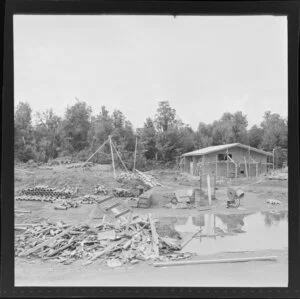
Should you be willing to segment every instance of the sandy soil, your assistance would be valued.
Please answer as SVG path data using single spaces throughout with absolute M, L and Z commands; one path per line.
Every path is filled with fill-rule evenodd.
M 241 256 L 278 255 L 278 262 L 255 262 L 228 264 L 181 266 L 162 268 L 157 268 L 144 263 L 113 269 L 107 268 L 98 261 L 88 266 L 82 266 L 80 261 L 67 266 L 56 262 L 37 259 L 15 258 L 15 283 L 19 286 L 79 286 L 111 286 L 115 285 L 138 286 L 278 286 L 287 286 L 288 264 L 287 250 L 270 250 L 261 252 L 235 253 L 234 256 Z M 281 211 L 288 210 L 287 181 L 272 181 L 262 177 L 258 179 L 241 179 L 222 181 L 217 182 L 216 198 L 210 210 L 205 207 L 194 209 L 179 209 L 165 208 L 164 206 L 169 203 L 176 190 L 189 189 L 200 186 L 198 180 L 175 172 L 157 171 L 153 173 L 164 186 L 151 189 L 154 199 L 154 205 L 148 209 L 134 209 L 135 214 L 151 213 L 156 218 L 173 216 L 172 217 L 196 216 L 203 213 L 236 214 L 263 211 Z M 109 189 L 122 186 L 116 182 L 110 172 L 103 171 L 97 166 L 85 171 L 77 169 L 68 169 L 64 166 L 56 166 L 53 170 L 37 169 L 27 169 L 34 172 L 34 176 L 17 171 L 15 181 L 15 192 L 17 193 L 24 188 L 30 187 L 33 183 L 38 184 L 43 184 L 60 188 L 67 185 L 72 188 L 79 187 L 79 194 L 92 194 L 96 184 L 104 185 Z M 55 221 L 62 220 L 67 223 L 76 223 L 86 221 L 93 215 L 93 221 L 100 221 L 102 216 L 97 210 L 95 214 L 95 205 L 84 205 L 80 207 L 66 210 L 54 210 L 52 203 L 30 202 L 15 201 L 15 209 L 22 210 L 30 210 L 31 214 L 16 214 L 15 223 L 27 223 L 38 222 L 42 220 Z M 227 186 L 238 186 L 246 193 L 238 209 L 226 209 L 227 191 Z M 277 199 L 281 201 L 281 205 L 271 205 L 266 203 L 267 199 Z M 230 257 L 229 253 L 221 253 L 213 256 L 215 258 Z M 212 256 L 202 256 L 194 258 L 211 258 Z

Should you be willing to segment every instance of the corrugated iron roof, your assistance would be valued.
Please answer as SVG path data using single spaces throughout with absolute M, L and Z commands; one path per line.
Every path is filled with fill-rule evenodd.
M 233 144 L 228 144 L 222 145 L 212 146 L 204 148 L 187 153 L 186 153 L 181 156 L 201 156 L 207 154 L 224 150 L 234 147 L 238 147 L 243 148 L 248 150 L 250 147 L 250 152 L 253 151 L 262 154 L 270 156 L 273 154 L 259 149 L 238 143 L 231 143 Z

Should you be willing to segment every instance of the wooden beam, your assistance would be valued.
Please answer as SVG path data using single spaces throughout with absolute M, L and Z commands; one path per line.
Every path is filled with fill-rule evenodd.
M 134 157 L 134 161 L 133 172 L 135 170 L 136 162 L 137 147 L 137 135 L 136 137 L 135 150 Z
M 81 166 L 82 167 L 97 153 L 109 140 L 109 139 L 105 141 L 97 150 L 97 151 L 92 154 Z
M 218 167 L 218 155 L 216 155 L 216 164 L 215 168 L 216 166 L 215 173 L 216 177 L 217 177 Z
M 250 262 L 248 261 L 275 261 L 277 260 L 277 256 L 264 256 L 260 257 L 256 257 L 238 258 L 218 259 L 206 260 L 196 260 L 188 261 L 160 262 L 155 262 L 153 265 L 156 267 L 174 266 L 183 265 L 205 264 L 225 263 Z
M 109 136 L 110 146 L 111 149 L 112 163 L 113 168 L 114 178 L 116 178 L 115 167 L 114 158 L 113 149 L 112 145 L 111 136 Z
M 159 257 L 159 242 L 158 237 L 155 226 L 154 221 L 153 221 L 151 213 L 148 214 L 151 229 L 152 241 L 153 249 L 155 257 Z
M 113 205 L 106 208 L 104 209 L 107 211 L 108 211 L 120 205 L 119 201 L 118 203 L 113 204 Z
M 211 189 L 210 180 L 210 176 L 208 173 L 207 177 L 207 181 L 208 195 L 209 204 L 211 207 Z
M 109 201 L 108 200 L 113 198 L 115 196 L 110 195 L 112 196 L 109 196 L 105 198 L 100 200 L 96 200 L 97 203 L 100 204 L 104 203 L 105 201 Z
M 126 166 L 121 157 L 114 144 L 113 142 L 112 145 L 117 154 L 117 155 L 119 158 L 123 166 L 127 172 L 129 172 Z
M 132 211 L 129 209 L 126 210 L 116 215 L 115 218 L 118 218 Z
M 247 164 L 246 157 L 244 156 L 245 169 L 246 173 L 246 177 L 248 177 L 248 173 Z

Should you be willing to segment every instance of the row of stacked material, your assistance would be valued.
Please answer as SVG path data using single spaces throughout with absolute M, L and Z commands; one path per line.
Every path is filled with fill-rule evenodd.
M 15 199 L 18 201 L 35 201 L 50 202 L 52 203 L 57 199 L 52 197 L 48 197 L 42 196 L 44 197 L 32 195 L 20 195 L 15 197 Z
M 61 190 L 56 189 L 54 188 L 50 188 L 46 186 L 36 186 L 32 188 L 28 188 L 21 191 L 21 194 L 24 195 L 41 196 L 45 197 L 64 198 L 69 198 L 72 196 L 73 192 L 67 189 Z

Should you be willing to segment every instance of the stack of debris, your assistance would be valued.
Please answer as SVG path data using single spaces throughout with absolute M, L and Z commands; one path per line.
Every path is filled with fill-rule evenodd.
M 101 185 L 97 185 L 94 190 L 94 194 L 96 195 L 101 194 L 107 195 L 108 194 L 108 190 L 104 187 L 106 186 Z
M 156 233 L 155 223 L 150 214 L 147 216 L 138 216 L 133 218 L 131 222 L 115 224 L 103 222 L 96 226 L 91 226 L 87 224 L 67 225 L 61 222 L 55 223 L 43 223 L 35 225 L 16 225 L 15 229 L 19 229 L 23 232 L 16 234 L 15 243 L 15 255 L 21 257 L 35 256 L 45 259 L 53 259 L 64 264 L 69 264 L 79 259 L 83 259 L 83 265 L 87 265 L 100 258 L 110 267 L 120 266 L 127 263 L 135 264 L 141 261 L 165 261 L 177 259 L 188 258 L 193 254 L 178 252 L 182 247 L 173 240 L 167 237 L 161 237 Z
M 69 189 L 59 190 L 55 188 L 49 188 L 48 186 L 44 186 L 40 185 L 41 186 L 36 186 L 32 188 L 28 188 L 21 191 L 21 194 L 27 195 L 40 196 L 50 197 L 57 198 L 70 198 L 73 194 L 74 193 L 70 190 Z

